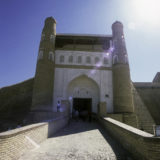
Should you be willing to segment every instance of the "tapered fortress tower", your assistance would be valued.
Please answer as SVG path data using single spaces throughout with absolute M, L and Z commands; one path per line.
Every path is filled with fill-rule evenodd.
M 55 61 L 54 63 L 55 57 L 55 47 L 56 27 L 56 22 L 54 18 L 50 17 L 45 20 L 45 24 L 42 32 L 40 44 L 39 49 L 38 58 L 37 62 L 36 71 L 33 89 L 32 106 L 32 111 L 37 111 L 35 112 L 41 111 L 39 112 L 45 111 L 47 112 L 52 111 L 52 104 L 54 81 L 54 69 Z
M 64 111 L 67 107 L 71 112 L 77 105 L 80 112 L 88 110 L 87 111 L 98 114 L 99 112 L 103 115 L 115 113 L 118 113 L 123 116 L 124 121 L 127 121 L 128 117 L 126 116 L 132 117 L 132 119 L 137 119 L 134 115 L 129 113 L 133 113 L 133 99 L 131 89 L 131 83 L 128 59 L 123 32 L 123 26 L 121 22 L 115 22 L 112 26 L 113 35 L 77 34 L 56 34 L 56 21 L 51 17 L 45 19 L 45 24 L 42 32 L 38 55 L 35 78 L 34 81 L 32 102 L 31 115 L 33 118 L 33 122 L 43 121 L 44 120 L 54 118 L 57 111 L 57 102 L 60 101 Z M 113 43 L 114 49 L 111 47 Z
M 133 111 L 133 97 L 131 91 L 131 87 L 130 70 L 129 68 L 128 57 L 125 42 L 123 31 L 123 26 L 121 22 L 116 21 L 112 26 L 113 45 L 114 46 L 113 59 L 112 73 L 113 75 L 113 100 L 114 112 L 117 113 L 132 113 Z

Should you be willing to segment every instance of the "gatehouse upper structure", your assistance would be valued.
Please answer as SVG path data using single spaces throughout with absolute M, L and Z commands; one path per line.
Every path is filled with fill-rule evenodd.
M 41 112 L 43 111 L 48 112 L 57 110 L 57 101 L 69 101 L 71 112 L 75 107 L 79 107 L 79 110 L 90 110 L 90 112 L 97 114 L 98 112 L 98 107 L 108 113 L 133 113 L 134 108 L 133 103 L 133 98 L 131 92 L 131 83 L 127 51 L 126 49 L 122 23 L 117 21 L 112 26 L 112 34 L 108 35 L 68 34 L 56 34 L 56 22 L 54 18 L 50 17 L 45 20 L 45 24 L 42 32 L 38 55 L 35 79 L 33 88 L 32 107 L 32 111 Z M 87 108 L 83 108 L 84 104 Z

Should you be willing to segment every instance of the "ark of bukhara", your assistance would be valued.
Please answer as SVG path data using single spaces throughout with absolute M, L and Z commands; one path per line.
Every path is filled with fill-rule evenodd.
M 130 78 L 130 73 L 128 57 L 123 30 L 123 25 L 121 22 L 117 21 L 112 24 L 112 34 L 108 35 L 80 34 L 56 34 L 56 22 L 54 18 L 48 17 L 45 21 L 44 27 L 42 31 L 38 54 L 35 77 L 32 79 L 25 82 L 25 87 L 29 88 L 25 94 L 32 93 L 32 94 L 28 99 L 30 103 L 28 103 L 29 109 L 26 113 L 30 119 L 34 122 L 42 121 L 48 118 L 52 118 L 55 112 L 57 112 L 57 102 L 59 101 L 61 105 L 65 104 L 69 106 L 71 113 L 75 108 L 81 111 L 87 110 L 94 115 L 99 114 L 103 116 L 109 116 L 115 119 L 148 132 L 153 132 L 152 125 L 160 123 L 160 117 L 159 119 L 160 109 L 160 73 L 157 74 L 152 82 L 145 83 L 141 82 L 132 82 Z
M 131 91 L 131 84 L 127 51 L 126 49 L 122 23 L 117 21 L 112 26 L 113 35 L 93 35 L 61 34 L 56 34 L 56 22 L 51 16 L 45 20 L 45 24 L 42 33 L 39 49 L 36 71 L 33 91 L 32 104 L 32 110 L 37 111 L 57 111 L 56 105 L 58 101 L 68 100 L 70 103 L 71 111 L 77 105 L 82 108 L 80 105 L 84 105 L 90 108 L 91 112 L 96 113 L 98 112 L 98 105 L 103 106 L 103 110 L 107 113 L 133 113 L 134 109 L 133 102 L 133 97 Z

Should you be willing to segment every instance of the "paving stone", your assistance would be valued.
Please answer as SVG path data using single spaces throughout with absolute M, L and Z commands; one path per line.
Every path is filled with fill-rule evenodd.
M 123 160 L 127 159 L 128 155 L 126 151 L 115 141 L 107 134 L 105 130 L 102 129 L 100 125 L 97 124 L 99 123 L 94 122 L 88 123 L 90 122 L 77 121 L 79 122 L 73 121 L 69 124 L 69 125 L 57 133 L 52 137 L 49 138 L 41 144 L 39 148 L 28 152 L 21 156 L 19 160 Z

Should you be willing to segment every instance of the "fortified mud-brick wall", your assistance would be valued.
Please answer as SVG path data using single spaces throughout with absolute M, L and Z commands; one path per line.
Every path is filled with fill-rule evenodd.
M 134 85 L 142 100 L 146 106 L 148 110 L 153 118 L 156 124 L 159 125 L 160 123 L 160 83 L 146 83 L 138 82 L 140 83 L 136 82 L 138 83 L 134 83 Z
M 138 120 L 138 125 L 139 129 L 140 129 L 153 134 L 153 125 L 155 125 L 155 122 L 149 111 L 147 107 L 140 96 L 137 90 L 134 86 L 135 85 L 132 85 L 132 89 L 134 101 L 135 110 L 134 111 L 137 116 Z
M 18 84 L 6 87 L 0 89 L 0 132 L 8 129 L 9 128 L 14 128 L 18 125 L 21 125 L 25 116 L 26 116 L 30 109 L 32 100 L 32 96 L 33 84 L 34 78 L 27 80 Z

